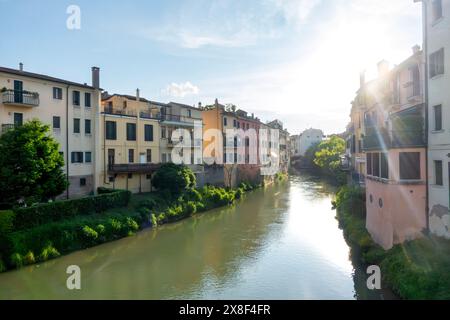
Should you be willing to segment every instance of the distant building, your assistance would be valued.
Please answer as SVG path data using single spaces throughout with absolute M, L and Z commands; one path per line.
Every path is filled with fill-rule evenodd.
M 302 133 L 300 135 L 298 139 L 297 138 L 298 144 L 294 145 L 294 148 L 299 152 L 295 155 L 304 156 L 305 156 L 308 149 L 314 145 L 319 143 L 323 141 L 324 135 L 323 131 L 319 129 L 315 129 L 311 128 L 306 130 Z

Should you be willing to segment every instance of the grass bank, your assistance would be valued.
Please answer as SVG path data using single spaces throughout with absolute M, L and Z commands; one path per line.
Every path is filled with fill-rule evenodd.
M 400 297 L 406 299 L 440 299 L 445 300 L 450 299 L 450 241 L 431 236 L 397 245 L 390 250 L 386 251 L 373 242 L 365 227 L 365 193 L 360 187 L 345 186 L 340 189 L 333 204 L 337 211 L 337 217 L 346 239 L 352 249 L 352 254 L 358 255 L 362 262 L 369 265 L 376 265 L 380 266 L 384 282 Z
M 113 192 L 101 189 L 102 195 L 81 199 L 57 202 L 29 208 L 5 211 L 0 211 L 0 272 L 48 260 L 65 254 L 129 236 L 143 228 L 156 226 L 177 221 L 216 208 L 233 204 L 237 200 L 241 199 L 244 194 L 261 186 L 242 183 L 237 189 L 228 189 L 209 186 L 197 189 L 189 189 L 176 196 L 168 192 L 158 192 L 142 195 L 132 195 L 126 191 Z

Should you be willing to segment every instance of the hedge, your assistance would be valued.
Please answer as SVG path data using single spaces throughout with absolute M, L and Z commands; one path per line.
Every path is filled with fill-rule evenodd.
M 128 205 L 131 195 L 130 191 L 121 190 L 111 193 L 105 193 L 95 196 L 69 200 L 59 201 L 28 207 L 14 209 L 15 215 L 13 225 L 13 230 L 16 231 L 22 230 L 38 226 L 48 223 L 73 218 L 77 216 L 88 215 L 99 213 L 108 209 L 119 207 L 124 207 Z

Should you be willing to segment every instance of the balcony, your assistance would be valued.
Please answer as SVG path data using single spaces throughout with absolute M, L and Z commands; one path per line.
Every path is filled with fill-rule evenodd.
M 383 127 L 379 128 L 373 127 L 366 127 L 366 133 L 363 139 L 363 149 L 367 151 L 374 150 L 384 150 L 389 148 L 391 140 L 387 129 Z
M 14 90 L 5 90 L 1 92 L 2 101 L 4 104 L 20 106 L 33 107 L 39 106 L 39 93 L 35 92 L 22 91 Z
M 182 116 L 178 115 L 162 114 L 161 117 L 161 121 L 167 125 L 171 125 L 170 124 L 179 126 L 194 127 L 194 120 L 202 121 L 200 120 L 202 119 L 196 119 Z
M 159 113 L 154 113 L 147 111 L 141 111 L 140 114 L 140 118 L 146 119 L 150 119 L 161 120 L 161 114 Z
M 150 174 L 154 172 L 159 169 L 160 165 L 161 164 L 156 164 L 146 163 L 144 164 L 109 164 L 108 167 L 108 172 L 114 174 L 126 174 L 131 173 Z
M 131 110 L 115 108 L 108 106 L 104 108 L 104 113 L 106 114 L 124 116 L 133 117 L 137 117 L 137 114 L 135 110 Z
M 1 129 L 1 133 L 4 133 L 15 128 L 17 126 L 13 124 L 2 124 Z

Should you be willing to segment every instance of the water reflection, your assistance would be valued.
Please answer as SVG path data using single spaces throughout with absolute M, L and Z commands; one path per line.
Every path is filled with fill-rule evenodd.
M 36 298 L 53 299 L 59 298 L 68 299 L 181 299 L 334 299 L 379 298 L 379 294 L 369 294 L 360 281 L 365 280 L 363 272 L 355 271 L 349 256 L 349 250 L 337 225 L 331 206 L 331 198 L 335 190 L 329 185 L 309 176 L 295 176 L 289 182 L 252 193 L 234 207 L 217 210 L 153 230 L 144 231 L 135 236 L 82 251 L 39 265 L 0 275 L 0 299 Z M 82 271 L 82 291 L 68 291 L 65 286 L 67 265 L 78 264 Z

